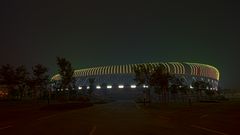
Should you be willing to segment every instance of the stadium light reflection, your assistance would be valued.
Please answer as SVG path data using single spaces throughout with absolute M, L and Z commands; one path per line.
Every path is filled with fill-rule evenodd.
M 112 85 L 107 85 L 107 89 L 111 89 L 112 87 Z
M 124 85 L 119 85 L 118 88 L 122 89 L 123 87 L 124 89 Z
M 101 89 L 101 87 L 102 86 L 98 85 L 97 84 L 96 89 Z
M 129 87 L 133 88 L 136 88 L 136 85 L 132 85 Z
M 150 87 L 144 84 L 143 87 L 144 88 L 148 88 Z

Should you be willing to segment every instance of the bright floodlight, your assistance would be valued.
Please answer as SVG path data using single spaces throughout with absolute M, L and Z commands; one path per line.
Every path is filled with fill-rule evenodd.
M 144 88 L 148 88 L 148 86 L 144 84 L 143 87 Z
M 136 88 L 136 85 L 132 85 L 129 87 L 133 88 Z
M 112 87 L 112 85 L 107 85 L 107 89 L 111 89 Z
M 122 89 L 123 87 L 124 89 L 124 85 L 119 85 L 118 88 Z
M 87 89 L 90 89 L 89 85 L 88 87 L 87 85 Z
M 97 85 L 96 88 L 97 89 L 101 89 L 101 86 Z
M 190 87 L 190 89 L 193 89 L 194 88 L 191 84 Z
M 77 88 L 80 90 L 83 88 L 80 86 Z

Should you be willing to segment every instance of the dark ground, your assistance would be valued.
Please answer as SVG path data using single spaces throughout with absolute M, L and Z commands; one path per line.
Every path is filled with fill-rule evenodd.
M 155 104 L 145 107 L 130 100 L 121 100 L 106 104 L 100 104 L 88 107 L 89 105 L 68 104 L 60 105 L 61 107 L 54 105 L 47 107 L 43 104 L 20 104 L 0 103 L 0 135 L 34 135 L 53 134 L 62 135 L 66 134 L 73 135 L 151 135 L 169 134 L 200 135 L 235 135 L 240 134 L 239 124 L 240 125 L 240 101 L 228 101 L 217 103 L 195 103 L 191 106 L 184 104 L 177 104 L 163 105 Z

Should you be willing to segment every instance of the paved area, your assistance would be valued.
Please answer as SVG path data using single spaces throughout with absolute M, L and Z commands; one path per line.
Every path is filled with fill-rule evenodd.
M 28 110 L 27 111 L 26 115 L 15 116 L 15 118 L 6 118 L 0 121 L 0 135 L 41 135 L 45 134 L 72 135 L 162 135 L 170 134 L 172 135 L 176 134 L 177 135 L 181 134 L 188 135 L 221 135 L 240 134 L 239 130 L 240 120 L 240 105 L 237 109 L 235 104 L 231 104 L 226 106 L 220 104 L 194 105 L 190 107 L 178 105 L 174 106 L 161 106 L 158 108 L 151 107 L 145 108 L 130 100 L 122 100 L 107 104 L 95 105 L 94 106 L 82 109 L 77 109 L 69 111 L 56 112 L 52 111 L 40 111 L 36 109 Z M 26 111 L 22 111 L 23 114 Z

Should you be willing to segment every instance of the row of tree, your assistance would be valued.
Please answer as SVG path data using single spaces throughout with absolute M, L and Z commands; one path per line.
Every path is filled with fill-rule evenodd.
M 0 87 L 5 87 L 8 91 L 8 99 L 14 100 L 31 99 L 48 99 L 49 102 L 50 97 L 53 99 L 59 99 L 64 101 L 69 100 L 76 98 L 79 94 L 77 90 L 78 89 L 76 85 L 76 80 L 73 76 L 74 72 L 74 68 L 72 66 L 71 62 L 64 58 L 58 57 L 56 59 L 56 63 L 58 67 L 58 72 L 60 76 L 60 80 L 52 82 L 52 81 L 49 77 L 48 73 L 48 69 L 44 66 L 40 64 L 33 66 L 31 71 L 29 72 L 26 67 L 22 65 L 17 67 L 12 65 L 7 64 L 0 67 Z M 94 85 L 95 78 L 89 78 L 90 87 L 87 92 L 88 97 L 91 97 L 92 93 L 94 89 Z M 55 91 L 50 90 L 55 86 Z M 57 91 L 57 89 L 60 90 L 61 91 Z
M 47 68 L 40 64 L 33 66 L 31 72 L 28 71 L 25 66 L 21 66 L 15 67 L 11 65 L 7 64 L 0 67 L 0 84 L 8 89 L 8 95 L 10 99 L 22 100 L 24 98 L 37 99 L 41 99 L 45 98 L 49 99 L 51 94 L 50 87 L 50 83 L 51 81 L 49 77 Z M 143 92 L 145 93 L 144 102 L 146 99 L 151 102 L 151 89 L 154 89 L 155 93 L 159 96 L 159 100 L 168 101 L 168 95 L 170 91 L 174 95 L 179 92 L 189 95 L 192 91 L 188 87 L 186 83 L 183 79 L 177 77 L 170 74 L 169 73 L 166 67 L 162 66 L 153 67 L 149 64 L 134 66 L 135 77 L 135 81 L 140 85 L 145 85 L 149 87 Z M 59 81 L 54 82 L 58 89 L 62 91 L 55 91 L 55 96 L 59 96 L 63 98 L 63 100 L 68 100 L 77 95 L 76 79 L 73 76 L 74 70 L 70 62 L 64 58 L 57 57 L 58 72 L 61 77 Z M 203 81 L 195 81 L 192 85 L 198 94 L 198 98 L 200 99 L 203 89 L 207 95 L 212 96 L 215 92 L 205 88 L 211 88 L 210 84 Z M 89 78 L 90 87 L 87 92 L 90 98 L 94 89 L 94 78 Z
M 38 98 L 42 98 L 47 94 L 46 90 L 49 82 L 49 76 L 47 73 L 47 68 L 40 64 L 36 65 L 32 67 L 32 73 L 29 72 L 26 67 L 22 65 L 17 67 L 7 64 L 6 65 L 2 65 L 0 68 L 0 81 L 1 87 L 6 87 L 8 90 L 8 96 L 10 99 L 21 100 L 24 98 L 30 98 L 34 99 Z
M 188 97 L 189 102 L 191 102 L 191 97 L 193 93 L 197 93 L 197 100 L 201 100 L 202 95 L 203 91 L 204 91 L 207 96 L 211 98 L 216 92 L 217 91 L 210 90 L 211 85 L 207 82 L 203 81 L 196 81 L 192 83 L 192 85 L 194 89 L 189 88 L 189 87 L 186 81 L 182 78 L 170 74 L 165 66 L 161 65 L 160 65 L 156 67 L 152 67 L 152 65 L 148 64 L 143 64 L 134 67 L 135 76 L 135 80 L 138 84 L 139 85 L 147 85 L 148 87 L 144 92 L 144 104 L 146 101 L 151 102 L 151 95 L 150 95 L 152 88 L 156 94 L 157 94 L 159 98 L 158 97 L 159 102 L 160 100 L 166 103 L 167 102 L 169 101 L 169 95 L 170 93 L 174 99 L 178 93 L 180 93 L 186 97 Z

